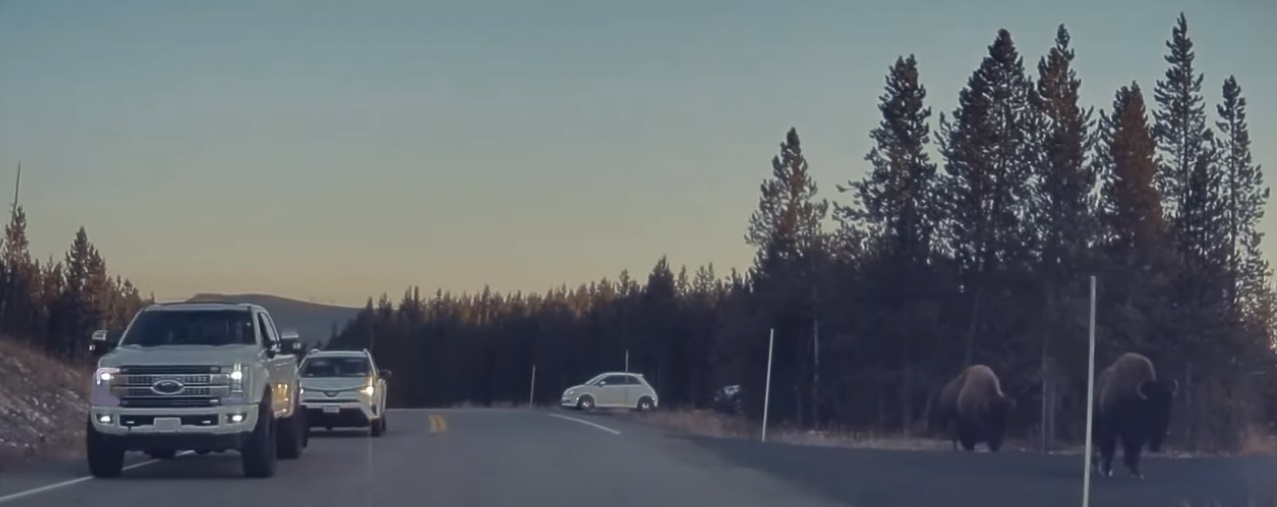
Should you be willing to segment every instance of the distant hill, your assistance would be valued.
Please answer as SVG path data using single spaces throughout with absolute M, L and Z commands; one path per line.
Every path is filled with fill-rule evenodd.
M 326 343 L 331 336 L 333 326 L 342 327 L 359 312 L 360 308 L 348 307 L 302 301 L 278 296 L 262 294 L 217 294 L 201 293 L 187 300 L 192 302 L 205 301 L 231 301 L 257 304 L 267 309 L 280 329 L 289 328 L 296 329 L 305 343 Z

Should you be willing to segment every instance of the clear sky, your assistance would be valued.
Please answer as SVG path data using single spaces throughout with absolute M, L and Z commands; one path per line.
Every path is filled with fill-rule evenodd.
M 642 277 L 662 253 L 675 264 L 746 267 L 753 256 L 742 235 L 770 161 L 789 126 L 797 126 L 824 196 L 842 200 L 834 185 L 860 176 L 886 68 L 900 54 L 916 53 L 934 111 L 952 111 L 959 90 L 1001 27 L 1010 29 L 1030 68 L 1050 45 L 1057 23 L 1066 23 L 1073 35 L 1086 103 L 1107 108 L 1117 87 L 1136 79 L 1149 93 L 1163 69 L 1164 44 L 1178 11 L 1186 11 L 1212 109 L 1225 76 L 1236 74 L 1249 100 L 1255 157 L 1269 169 L 1277 165 L 1277 34 L 1277 4 L 1269 0 L 870 1 L 642 0 L 357 1 L 120 1 L 0 0 L 0 189 L 11 182 L 20 159 L 24 167 L 21 201 L 27 210 L 34 256 L 61 255 L 83 224 L 112 269 L 166 300 L 204 291 L 264 293 L 358 305 L 370 294 L 399 294 L 408 284 L 457 290 L 534 290 L 614 276 L 623 267 Z M 1277 213 L 1270 204 L 1265 230 L 1277 239 Z

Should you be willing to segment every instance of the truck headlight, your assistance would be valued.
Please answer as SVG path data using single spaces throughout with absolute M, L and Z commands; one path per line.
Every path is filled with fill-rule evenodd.
M 95 385 L 110 385 L 115 375 L 119 373 L 119 368 L 108 367 L 103 368 L 98 368 L 94 375 Z
M 108 367 L 95 369 L 90 395 L 90 402 L 92 406 L 99 407 L 114 407 L 119 405 L 119 399 L 112 391 L 112 387 L 119 372 L 118 368 Z
M 243 393 L 245 384 L 247 379 L 247 372 L 240 363 L 237 363 L 232 366 L 231 371 L 228 376 L 230 385 L 230 393 Z
M 370 397 L 374 395 L 375 391 L 375 387 L 371 385 L 365 387 L 360 391 L 364 394 Z

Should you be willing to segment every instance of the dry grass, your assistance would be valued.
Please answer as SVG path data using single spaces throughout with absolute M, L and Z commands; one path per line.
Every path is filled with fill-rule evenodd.
M 1237 454 L 1245 456 L 1266 455 L 1270 455 L 1277 454 L 1277 440 L 1267 431 L 1263 428 L 1256 425 L 1250 425 L 1244 430 L 1241 439 L 1241 444 Z
M 905 450 L 936 450 L 952 448 L 948 440 L 917 437 L 908 438 L 871 431 L 855 431 L 834 428 L 828 429 L 804 430 L 783 426 L 768 428 L 768 440 L 787 444 L 853 448 Z M 665 411 L 659 410 L 651 413 L 628 415 L 634 420 L 681 432 L 716 438 L 759 438 L 761 434 L 761 424 L 707 410 L 683 410 Z
M 76 369 L 28 348 L 13 340 L 0 339 L 0 471 L 16 462 L 39 456 L 55 456 L 72 457 L 81 455 L 87 409 L 87 392 L 90 372 Z

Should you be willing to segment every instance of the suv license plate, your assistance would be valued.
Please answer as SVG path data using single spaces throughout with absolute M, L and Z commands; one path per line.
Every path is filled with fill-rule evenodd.
M 181 422 L 181 418 L 166 418 L 162 417 L 160 418 L 156 418 L 154 422 L 154 427 L 157 432 L 175 432 L 180 430 Z
M 323 409 L 323 413 L 328 414 L 336 414 L 340 413 L 340 407 L 324 407 Z

